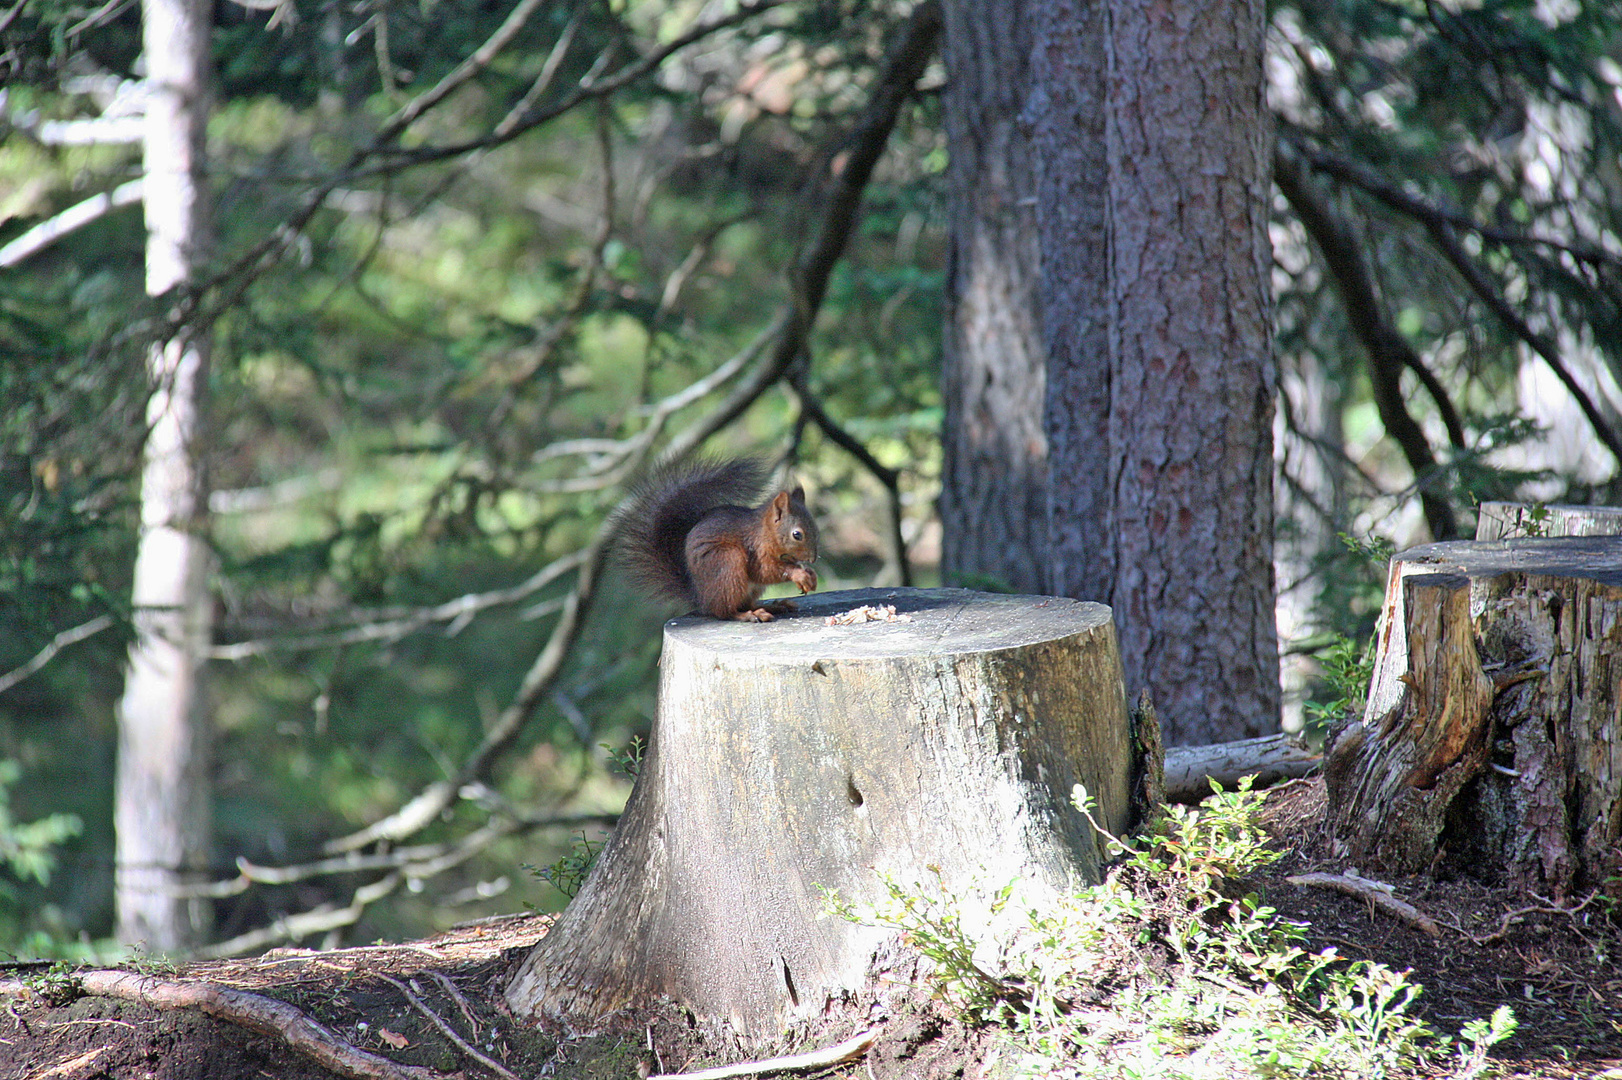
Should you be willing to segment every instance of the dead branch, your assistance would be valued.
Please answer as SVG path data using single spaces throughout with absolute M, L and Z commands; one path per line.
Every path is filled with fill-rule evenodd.
M 59 633 L 27 662 L 0 677 L 0 693 L 7 691 L 47 665 L 61 649 L 97 634 L 113 625 L 115 620 L 109 615 L 102 615 L 78 626 Z
M 1494 287 L 1481 267 L 1460 245 L 1450 225 L 1434 217 L 1423 222 L 1441 251 L 1477 295 L 1511 332 L 1535 352 L 1553 371 L 1579 406 L 1600 440 L 1622 467 L 1622 438 L 1597 406 L 1590 395 L 1561 360 L 1557 347 L 1547 336 L 1536 332 L 1509 303 L 1500 290 Z
M 1319 768 L 1322 756 L 1312 753 L 1301 740 L 1285 734 L 1199 746 L 1176 746 L 1164 750 L 1164 802 L 1195 803 L 1212 794 L 1211 781 L 1215 780 L 1228 790 L 1232 790 L 1243 776 L 1255 776 L 1258 790 L 1282 780 L 1304 777 Z
M 1480 236 L 1485 240 L 1510 247 L 1539 247 L 1568 255 L 1582 263 L 1615 269 L 1622 268 L 1622 256 L 1592 244 L 1575 244 L 1550 237 L 1534 235 L 1479 222 L 1466 213 L 1414 195 L 1363 166 L 1299 138 L 1291 138 L 1291 145 L 1318 170 L 1339 181 L 1355 186 L 1409 217 L 1422 221 L 1437 221 Z
M 1529 914 L 1553 914 L 1575 916 L 1600 896 L 1600 890 L 1594 890 L 1587 899 L 1574 906 L 1563 906 L 1552 903 L 1541 897 L 1542 903 L 1519 908 L 1503 913 L 1496 931 L 1484 937 L 1476 937 L 1455 921 L 1446 921 L 1447 926 L 1466 937 L 1479 947 L 1488 947 L 1504 940 L 1512 926 Z
M 424 1068 L 399 1064 L 346 1042 L 306 1013 L 279 1000 L 202 981 L 167 979 L 126 971 L 102 969 L 79 972 L 72 977 L 75 985 L 84 995 L 111 998 L 166 1010 L 196 1010 L 255 1032 L 282 1040 L 292 1049 L 334 1073 L 357 1080 L 444 1080 L 444 1074 Z M 38 994 L 25 980 L 0 979 L 0 995 L 29 998 Z
M 1307 177 L 1304 161 L 1281 142 L 1275 150 L 1274 179 L 1315 243 L 1339 290 L 1349 323 L 1367 357 L 1377 411 L 1386 430 L 1401 449 L 1420 486 L 1420 497 L 1429 529 L 1436 540 L 1458 536 L 1457 520 L 1445 496 L 1427 489 L 1427 481 L 1440 469 L 1423 430 L 1408 411 L 1399 379 L 1404 367 L 1417 371 L 1424 367 L 1414 350 L 1381 311 L 1374 280 L 1351 235 Z M 1449 411 L 1453 406 L 1438 384 L 1426 383 L 1439 407 Z M 1457 429 L 1455 445 L 1462 445 L 1462 428 Z
M 482 1053 L 468 1043 L 441 1017 L 430 1008 L 402 982 L 378 970 L 374 975 L 394 987 L 415 1008 L 420 1012 L 462 1053 L 505 1080 L 519 1080 L 518 1076 L 500 1063 Z
M 490 38 L 439 85 L 450 83 L 426 105 L 408 104 L 387 121 L 368 145 L 355 151 L 344 165 L 316 185 L 284 225 L 227 264 L 209 280 L 174 299 L 162 326 L 131 328 L 131 333 L 149 334 L 160 339 L 170 336 L 181 326 L 207 324 L 222 312 L 236 308 L 248 287 L 292 245 L 338 189 L 372 175 L 388 173 L 505 144 L 526 131 L 564 115 L 586 101 L 606 97 L 655 71 L 668 57 L 710 35 L 741 23 L 788 0 L 760 0 L 710 21 L 702 22 L 604 77 L 599 72 L 608 59 L 606 53 L 571 92 L 545 108 L 533 109 L 489 136 L 463 144 L 403 151 L 393 145 L 408 125 L 445 99 L 447 93 L 487 66 L 507 43 L 530 5 L 526 0 Z M 368 165 L 385 156 L 388 160 L 380 165 Z
M 459 143 L 394 151 L 390 162 L 371 171 L 388 171 L 458 156 L 472 151 L 499 146 L 537 126 L 568 112 L 588 100 L 606 97 L 650 74 L 674 54 L 704 38 L 748 20 L 789 1 L 785 0 L 758 0 L 754 3 L 743 3 L 735 11 L 708 21 L 695 24 L 686 31 L 622 66 L 609 75 L 598 77 L 608 58 L 606 52 L 568 95 L 544 108 L 532 108 L 514 119 L 509 115 L 498 129 L 489 135 Z M 391 142 L 397 131 L 387 140 L 381 140 L 375 152 L 384 153 L 383 141 Z
M 888 496 L 889 528 L 886 538 L 888 564 L 895 569 L 897 584 L 906 587 L 912 586 L 912 577 L 902 530 L 902 506 L 899 471 L 883 465 L 863 444 L 829 416 L 818 397 L 809 390 L 803 373 L 795 373 L 789 380 L 800 401 L 802 412 L 832 441 L 854 457 L 884 488 Z
M 1361 899 L 1434 938 L 1440 938 L 1440 930 L 1436 922 L 1393 894 L 1392 887 L 1381 882 L 1349 874 L 1310 873 L 1287 877 L 1287 883 L 1338 891 Z
M 446 622 L 458 627 L 483 611 L 520 602 L 569 572 L 578 569 L 587 552 L 579 551 L 558 558 L 517 585 L 480 593 L 470 593 L 439 604 L 414 609 L 406 608 L 374 609 L 354 613 L 345 621 L 352 624 L 349 629 L 284 638 L 267 638 L 215 646 L 209 650 L 209 657 L 216 660 L 239 661 L 276 650 L 300 651 L 373 641 L 394 642 L 433 623 Z
M 193 954 L 200 959 L 221 959 L 254 953 L 281 942 L 293 941 L 355 925 L 368 907 L 394 892 L 405 881 L 405 873 L 396 870 L 375 881 L 356 889 L 349 904 L 341 908 L 327 903 L 310 910 L 280 917 L 268 925 L 227 940 L 199 948 Z
M 109 192 L 104 192 L 83 200 L 27 230 L 0 248 L 0 268 L 15 266 L 70 233 L 121 207 L 141 202 L 144 181 L 137 179 L 125 183 Z
M 236 878 L 176 889 L 174 896 L 219 898 L 240 895 L 254 885 L 282 885 L 343 874 L 400 870 L 407 879 L 422 880 L 468 860 L 499 840 L 546 828 L 579 828 L 591 825 L 611 830 L 618 815 L 598 813 L 545 816 L 529 816 L 512 813 L 503 806 L 504 819 L 489 823 L 454 841 L 399 847 L 386 852 L 364 855 L 354 851 L 339 856 L 283 866 L 263 866 L 239 856 L 236 862 L 239 872 Z M 464 792 L 463 797 L 482 802 L 484 798 Z
M 690 1073 L 650 1075 L 649 1080 L 728 1080 L 735 1077 L 750 1076 L 769 1072 L 796 1071 L 837 1066 L 861 1058 L 876 1040 L 878 1033 L 877 1029 L 869 1029 L 839 1043 L 822 1050 L 708 1069 Z

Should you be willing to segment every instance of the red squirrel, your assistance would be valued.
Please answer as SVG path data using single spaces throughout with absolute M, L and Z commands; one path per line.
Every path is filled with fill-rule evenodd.
M 804 595 L 817 589 L 817 576 L 810 564 L 817 559 L 818 529 L 806 507 L 802 487 L 779 492 L 756 508 L 734 504 L 755 499 L 766 484 L 766 468 L 758 461 L 746 458 L 727 461 L 705 461 L 660 467 L 636 484 L 618 519 L 618 547 L 621 560 L 648 592 L 683 601 L 718 619 L 763 622 L 796 606 L 784 599 L 763 605 L 758 601 L 765 586 L 791 580 Z

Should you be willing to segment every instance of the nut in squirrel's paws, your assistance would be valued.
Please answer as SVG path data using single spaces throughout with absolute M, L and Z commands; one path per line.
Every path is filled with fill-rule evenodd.
M 912 617 L 908 615 L 898 614 L 894 605 L 863 605 L 839 614 L 827 616 L 824 624 L 829 626 L 844 625 L 852 625 L 871 621 L 902 622 L 912 621 Z

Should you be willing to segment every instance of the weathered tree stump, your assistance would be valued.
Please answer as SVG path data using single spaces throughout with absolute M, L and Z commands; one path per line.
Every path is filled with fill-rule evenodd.
M 1340 849 L 1363 865 L 1403 872 L 1423 871 L 1449 856 L 1478 872 L 1501 873 L 1515 888 L 1562 897 L 1577 889 L 1618 888 L 1615 876 L 1622 867 L 1622 551 L 1622 537 L 1572 536 L 1429 544 L 1406 551 L 1391 561 L 1373 678 L 1364 717 L 1332 734 L 1325 765 L 1332 832 Z
M 1535 506 L 1521 503 L 1501 502 L 1485 502 L 1480 505 L 1475 538 L 1479 541 L 1537 536 L 1581 536 L 1622 535 L 1622 507 L 1557 505 Z
M 668 998 L 757 1042 L 860 991 L 890 935 L 823 915 L 823 887 L 860 902 L 883 895 L 880 872 L 906 883 L 939 881 L 950 892 L 1001 887 L 1017 877 L 1038 890 L 1097 879 L 1104 856 L 1099 838 L 1069 801 L 1073 785 L 1082 782 L 1097 801 L 1096 817 L 1112 831 L 1127 827 L 1133 762 L 1119 656 L 1109 608 L 1061 598 L 902 589 L 834 593 L 800 598 L 798 614 L 756 626 L 688 616 L 666 624 L 657 716 L 635 788 L 617 827 L 580 892 L 514 976 L 506 1000 L 518 1014 L 587 1024 L 616 1010 Z M 827 626 L 826 617 L 864 605 L 890 605 L 903 620 Z

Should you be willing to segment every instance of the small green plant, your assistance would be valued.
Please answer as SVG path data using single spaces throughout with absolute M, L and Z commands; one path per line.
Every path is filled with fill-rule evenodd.
M 639 736 L 634 736 L 624 748 L 617 749 L 607 743 L 600 744 L 603 750 L 607 753 L 610 765 L 634 780 L 639 778 L 646 746 L 645 741 Z
M 554 862 L 544 867 L 522 864 L 523 868 L 536 877 L 548 882 L 570 899 L 577 895 L 603 848 L 605 842 L 591 840 L 583 832 L 572 839 L 570 850 Z M 639 778 L 646 747 L 645 741 L 637 735 L 624 748 L 618 749 L 607 743 L 600 744 L 608 756 L 609 764 L 634 780 Z
M 1413 1013 L 1421 988 L 1402 973 L 1369 961 L 1346 962 L 1333 949 L 1308 952 L 1304 928 L 1283 918 L 1247 887 L 1247 878 L 1279 857 L 1257 822 L 1261 799 L 1246 780 L 1232 793 L 1218 788 L 1201 808 L 1167 807 L 1143 836 L 1122 840 L 1098 826 L 1086 791 L 1078 785 L 1072 800 L 1120 857 L 1097 886 L 1029 899 L 1018 882 L 987 891 L 977 883 L 955 896 L 937 870 L 931 882 L 906 885 L 881 874 L 885 896 L 873 905 L 859 905 L 828 892 L 828 909 L 846 919 L 895 929 L 933 965 L 931 984 L 967 1021 L 1005 1027 L 1016 1075 L 1061 1080 L 1126 1077 L 1136 1080 L 1177 1080 L 1206 1076 L 1383 1078 L 1422 1071 L 1474 1079 L 1487 1068 L 1487 1050 L 1514 1032 L 1514 1015 L 1506 1008 L 1465 1028 L 1456 1047 Z
M 53 814 L 26 824 L 14 820 L 10 808 L 9 788 L 20 778 L 21 768 L 16 761 L 0 759 L 0 862 L 18 879 L 31 879 L 46 885 L 55 864 L 53 849 L 82 831 L 82 823 L 75 815 Z
M 1512 1037 L 1518 1029 L 1518 1022 L 1511 1008 L 1501 1004 L 1487 1020 L 1477 1019 L 1469 1022 L 1460 1030 L 1459 1063 L 1457 1074 L 1459 1080 L 1474 1080 L 1491 1072 L 1487 1057 L 1488 1051 L 1494 1046 Z
M 1395 543 L 1388 538 L 1374 535 L 1364 538 L 1342 532 L 1337 535 L 1342 544 L 1352 552 L 1374 563 L 1382 565 L 1387 564 L 1396 551 Z
M 1544 537 L 1549 535 L 1551 512 L 1547 504 L 1537 501 L 1530 506 L 1521 522 L 1521 529 L 1526 537 Z
M 1328 645 L 1316 653 L 1322 677 L 1329 695 L 1325 700 L 1308 702 L 1304 709 L 1315 724 L 1325 726 L 1338 722 L 1346 717 L 1362 714 L 1373 672 L 1375 639 L 1371 637 L 1362 644 L 1342 634 L 1336 634 Z
M 567 897 L 572 898 L 578 893 L 604 845 L 604 841 L 592 841 L 583 832 L 574 837 L 570 850 L 553 863 L 543 867 L 523 864 L 523 868 L 535 876 L 550 883 Z

